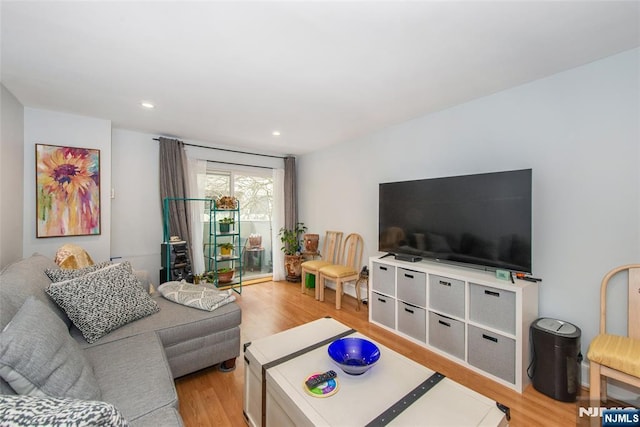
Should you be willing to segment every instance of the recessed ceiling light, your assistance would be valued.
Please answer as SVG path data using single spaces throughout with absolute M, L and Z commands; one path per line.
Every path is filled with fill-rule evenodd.
M 278 130 L 272 132 L 273 137 L 274 136 L 279 136 L 281 135 L 280 131 L 276 131 Z
M 148 109 L 152 109 L 156 107 L 155 106 L 153 103 L 146 101 L 142 101 L 141 104 L 141 106 Z

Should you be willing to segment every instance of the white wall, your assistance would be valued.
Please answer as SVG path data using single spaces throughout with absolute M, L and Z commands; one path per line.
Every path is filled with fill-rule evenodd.
M 110 201 L 111 173 L 111 121 L 31 108 L 24 108 L 24 149 L 23 154 L 24 174 L 24 183 L 23 202 L 24 206 L 23 231 L 23 256 L 27 257 L 36 252 L 53 258 L 57 249 L 64 244 L 74 243 L 84 247 L 96 262 L 108 260 L 110 255 L 111 214 Z M 36 238 L 35 147 L 36 143 L 96 149 L 100 149 L 101 235 L 49 238 Z
M 609 269 L 621 264 L 640 261 L 640 177 L 638 163 L 640 156 L 640 125 L 639 49 L 635 49 L 562 73 L 394 126 L 363 138 L 306 155 L 299 159 L 300 218 L 313 231 L 321 233 L 328 229 L 360 233 L 364 236 L 367 257 L 377 254 L 378 184 L 383 182 L 528 168 L 533 168 L 533 275 L 543 278 L 540 288 L 540 316 L 554 317 L 574 323 L 582 329 L 583 353 L 598 330 L 599 290 L 600 279 Z M 626 311 L 614 310 L 613 326 L 620 331 Z
M 23 140 L 24 124 L 23 115 L 24 109 L 21 103 L 4 86 L 0 84 L 1 91 L 0 96 L 1 103 L 0 112 L 0 228 L 0 269 L 22 258 L 23 245 L 22 241 L 23 231 L 22 225 L 23 211 L 23 184 L 22 179 L 24 167 L 23 162 Z
M 129 260 L 136 269 L 146 270 L 154 282 L 157 283 L 160 266 L 162 235 L 162 210 L 159 192 L 159 155 L 158 142 L 153 140 L 154 136 L 149 134 L 113 128 L 112 138 L 113 173 L 112 186 L 115 196 L 112 202 L 111 257 Z

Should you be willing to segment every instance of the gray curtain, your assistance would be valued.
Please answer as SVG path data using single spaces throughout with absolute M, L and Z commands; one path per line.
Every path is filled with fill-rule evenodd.
M 165 219 L 164 206 L 164 202 L 165 198 L 175 198 L 184 199 L 189 197 L 187 169 L 187 158 L 182 141 L 160 137 L 159 139 L 160 193 L 161 200 L 163 204 L 163 224 Z M 187 241 L 189 250 L 189 258 L 193 260 L 190 242 L 190 228 L 189 221 L 190 215 L 189 202 L 185 200 L 173 200 L 168 202 L 169 212 L 169 236 L 178 236 L 183 240 Z
M 298 222 L 297 199 L 296 167 L 295 157 L 291 156 L 284 157 L 284 206 L 285 210 L 284 223 L 285 228 L 290 229 L 294 229 L 297 222 Z

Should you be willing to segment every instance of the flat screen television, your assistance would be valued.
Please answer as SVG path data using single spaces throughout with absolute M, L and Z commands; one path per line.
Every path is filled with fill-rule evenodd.
M 379 251 L 397 255 L 411 255 L 451 263 L 458 263 L 489 270 L 502 269 L 528 273 L 532 273 L 532 169 L 396 182 L 381 183 L 379 187 Z

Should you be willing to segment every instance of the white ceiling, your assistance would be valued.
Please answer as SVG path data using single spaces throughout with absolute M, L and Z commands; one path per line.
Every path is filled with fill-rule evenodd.
M 27 107 L 55 110 L 111 120 L 116 127 L 214 144 L 231 145 L 265 152 L 299 154 L 363 136 L 387 126 L 575 67 L 640 45 L 640 2 L 636 1 L 355 1 L 351 2 L 295 1 L 282 2 L 204 1 L 110 1 L 1 1 L 1 82 Z M 157 108 L 148 111 L 140 107 L 140 100 L 151 100 Z M 277 129 L 282 133 L 278 138 L 270 134 Z

